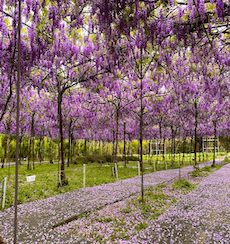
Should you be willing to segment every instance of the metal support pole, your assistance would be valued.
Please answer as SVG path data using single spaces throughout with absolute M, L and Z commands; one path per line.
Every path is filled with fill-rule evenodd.
M 21 73 L 21 0 L 18 0 L 18 33 L 17 46 L 18 51 L 17 70 L 17 74 L 16 93 L 16 101 L 17 99 L 16 108 L 16 156 L 15 175 L 15 187 L 14 206 L 15 211 L 14 214 L 14 244 L 18 243 L 17 242 L 18 224 L 18 176 L 19 156 L 20 151 L 19 153 L 20 147 L 19 149 L 20 141 L 20 131 L 19 133 L 20 125 L 20 93 Z

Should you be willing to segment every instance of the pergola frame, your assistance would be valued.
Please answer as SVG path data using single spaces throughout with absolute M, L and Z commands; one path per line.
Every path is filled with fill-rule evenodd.
M 154 139 L 156 140 L 151 140 L 150 143 L 150 151 L 149 149 L 150 155 L 161 155 L 166 153 L 166 144 L 164 143 L 162 143 L 162 141 L 158 139 Z
M 217 137 L 218 138 L 212 137 L 205 137 L 207 138 L 203 138 L 202 141 L 202 151 L 207 153 L 209 152 L 213 152 L 215 150 L 217 152 L 219 152 L 219 146 L 220 148 L 219 142 L 219 138 Z M 216 139 L 216 146 L 214 145 L 215 141 Z

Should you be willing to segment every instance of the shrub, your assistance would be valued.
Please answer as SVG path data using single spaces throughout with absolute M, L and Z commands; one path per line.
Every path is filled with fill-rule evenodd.
M 93 163 L 112 163 L 114 160 L 114 156 L 112 155 L 103 155 L 93 154 L 95 155 L 79 156 L 74 157 L 73 162 L 73 164 Z M 117 156 L 117 160 L 118 162 L 121 161 L 137 161 L 140 159 L 136 156 Z
M 230 163 L 230 156 L 226 156 L 223 162 L 226 163 Z
M 180 179 L 176 181 L 172 184 L 172 186 L 174 189 L 189 190 L 193 190 L 196 186 L 197 185 L 193 184 L 185 179 Z
M 128 155 L 127 157 L 126 155 L 126 160 L 129 161 L 139 161 L 139 157 L 137 156 Z M 123 161 L 125 161 L 125 157 L 123 157 Z

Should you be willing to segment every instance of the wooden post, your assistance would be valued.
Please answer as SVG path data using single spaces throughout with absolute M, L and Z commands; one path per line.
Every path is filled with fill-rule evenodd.
M 3 184 L 2 189 L 3 189 L 2 194 L 2 200 L 1 205 L 3 206 L 1 206 L 3 210 L 5 207 L 6 193 L 7 179 L 7 177 L 4 177 L 3 182 Z
M 85 188 L 86 184 L 86 164 L 83 164 L 83 188 Z
M 119 180 L 118 169 L 117 163 L 115 163 L 115 172 L 116 180 Z
M 138 176 L 142 175 L 141 174 L 140 167 L 140 162 L 138 160 Z

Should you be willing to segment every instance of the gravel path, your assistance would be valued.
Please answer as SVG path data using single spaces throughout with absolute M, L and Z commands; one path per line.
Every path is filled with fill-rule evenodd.
M 207 244 L 216 243 L 230 243 L 230 165 L 228 164 L 206 178 L 199 186 L 196 190 L 185 196 L 175 206 L 170 208 L 165 214 L 161 215 L 157 221 L 150 227 L 139 233 L 139 235 L 133 238 L 130 243 L 167 243 L 174 244 L 172 243 L 182 244 L 203 243 Z
M 122 200 L 140 192 L 140 177 L 135 177 L 133 178 L 119 181 L 115 183 L 107 184 L 99 186 L 81 189 L 76 191 L 59 195 L 49 198 L 25 204 L 19 205 L 18 213 L 19 227 L 19 243 L 53 243 L 52 239 L 57 234 L 53 228 L 54 225 L 58 225 L 62 221 L 74 218 L 74 217 L 87 211 L 91 211 Z M 13 217 L 14 209 L 10 208 L 0 213 L 0 233 L 7 243 L 12 243 L 13 229 Z M 145 186 L 153 186 L 162 183 L 166 181 L 170 181 L 178 177 L 178 169 L 161 171 L 145 175 L 145 179 L 144 180 Z M 188 172 L 193 171 L 192 166 L 181 169 L 182 176 L 187 176 Z

